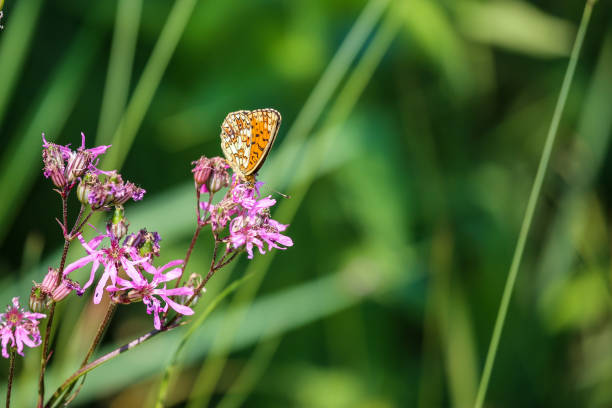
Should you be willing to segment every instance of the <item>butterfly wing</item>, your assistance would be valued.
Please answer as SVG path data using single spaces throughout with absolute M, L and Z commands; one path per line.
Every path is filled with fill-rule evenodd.
M 251 121 L 250 116 L 251 112 L 245 110 L 229 113 L 224 120 L 221 126 L 221 146 L 225 156 L 235 172 L 244 177 L 249 163 L 249 158 L 251 154 Z
M 250 121 L 250 133 L 248 162 L 246 167 L 242 171 L 244 175 L 251 175 L 257 172 L 262 166 L 269 151 L 273 144 L 279 129 L 281 122 L 281 116 L 279 112 L 273 109 L 259 109 L 249 112 L 247 115 Z

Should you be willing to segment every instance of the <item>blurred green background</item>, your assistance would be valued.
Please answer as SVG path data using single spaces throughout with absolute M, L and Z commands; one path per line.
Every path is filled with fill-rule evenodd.
M 0 35 L 0 301 L 6 305 L 14 295 L 26 303 L 32 279 L 40 281 L 48 266 L 57 266 L 62 240 L 54 218 L 60 216 L 60 200 L 41 172 L 41 131 L 56 143 L 79 145 L 82 130 L 89 144 L 114 144 L 101 166 L 116 169 L 148 191 L 143 202 L 125 208 L 133 230 L 143 227 L 162 233 L 162 261 L 182 258 L 194 229 L 191 160 L 220 155 L 219 126 L 228 111 L 273 107 L 284 115 L 279 135 L 259 178 L 267 183 L 263 193 L 285 192 L 291 199 L 280 198 L 272 216 L 286 224 L 296 246 L 248 261 L 245 257 L 214 277 L 196 310 L 200 313 L 224 287 L 247 273 L 252 277 L 218 307 L 188 343 L 169 388 L 170 407 L 472 407 L 521 221 L 583 7 L 583 0 L 452 0 L 146 1 L 6 0 Z M 612 5 L 602 0 L 595 7 L 514 292 L 485 406 L 612 407 L 612 328 L 610 272 L 611 160 L 606 160 L 612 119 Z M 163 371 L 186 328 L 182 328 L 160 336 L 90 373 L 74 406 L 152 407 Z M 49 393 L 77 368 L 105 308 L 75 297 L 59 306 L 47 389 Z M 138 304 L 120 308 L 98 355 L 152 329 L 152 320 Z M 18 365 L 13 406 L 32 406 L 40 352 L 28 350 Z M 211 254 L 211 239 L 203 233 L 187 272 L 206 272 Z M 74 244 L 69 259 L 84 255 L 82 248 Z

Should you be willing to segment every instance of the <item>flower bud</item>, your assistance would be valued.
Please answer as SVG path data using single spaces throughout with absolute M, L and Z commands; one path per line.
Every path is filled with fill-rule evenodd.
M 214 193 L 220 190 L 225 187 L 229 186 L 231 182 L 231 178 L 228 170 L 229 166 L 225 160 L 219 157 L 214 158 L 209 160 L 212 166 L 212 173 L 208 180 L 206 185 L 209 191 Z
M 45 177 L 50 178 L 56 187 L 61 188 L 65 187 L 67 183 L 64 172 L 64 161 L 60 150 L 56 144 L 49 144 L 45 149 L 44 147 L 42 154 L 44 165 L 44 173 Z
M 66 174 L 68 183 L 71 184 L 75 182 L 78 178 L 84 175 L 91 160 L 92 156 L 90 152 L 85 150 L 81 151 L 73 152 L 68 160 L 66 168 Z
M 115 209 L 112 220 L 111 229 L 112 234 L 116 237 L 117 241 L 121 239 L 127 234 L 129 223 L 124 216 L 124 211 L 122 206 L 116 206 Z
M 78 186 L 76 192 L 77 198 L 82 204 L 89 205 L 89 195 L 91 191 L 91 188 L 94 182 L 94 178 L 98 178 L 92 174 L 87 174 L 81 181 Z
M 32 287 L 29 302 L 29 307 L 32 312 L 39 313 L 45 310 L 47 305 L 48 297 L 41 289 L 41 285 L 34 283 L 34 286 Z
M 194 180 L 198 186 L 206 184 L 212 171 L 212 166 L 209 159 L 203 156 L 198 160 L 191 163 L 195 165 L 192 171 L 194 175 Z
M 49 267 L 48 272 L 44 278 L 42 283 L 39 288 L 46 294 L 51 294 L 58 284 L 59 280 L 59 272 L 57 269 Z
M 52 292 L 52 297 L 53 301 L 58 302 L 62 300 L 69 294 L 73 291 L 77 291 L 77 295 L 82 296 L 84 291 L 81 289 L 79 284 L 72 280 L 68 278 L 63 278 L 63 279 L 57 288 Z
M 102 182 L 98 176 L 87 172 L 77 187 L 77 197 L 82 204 L 89 205 L 91 206 L 92 210 L 97 210 L 109 204 L 113 199 L 110 184 Z

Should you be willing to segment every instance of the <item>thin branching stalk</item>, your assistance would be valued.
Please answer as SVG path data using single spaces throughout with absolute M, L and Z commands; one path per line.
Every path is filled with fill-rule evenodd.
M 171 330 L 179 325 L 175 325 L 173 326 L 164 327 L 160 330 L 153 330 L 142 336 L 104 355 L 83 367 L 80 368 L 74 373 L 57 389 L 44 406 L 46 408 L 50 408 L 56 404 L 59 396 L 63 394 L 67 388 L 81 377 L 97 367 L 113 359 L 123 353 L 129 351 L 160 333 Z
M 199 328 L 220 302 L 237 289 L 246 281 L 252 277 L 252 274 L 248 274 L 235 281 L 224 289 L 219 295 L 217 295 L 198 318 L 198 319 L 191 324 L 187 333 L 183 336 L 174 353 L 170 362 L 166 367 L 160 386 L 155 406 L 155 408 L 163 408 L 165 405 L 170 378 L 175 370 L 182 350 L 195 331 Z
M 10 402 L 12 387 L 13 380 L 14 376 L 15 358 L 15 353 L 16 355 L 15 349 L 11 346 L 10 354 L 9 367 L 9 371 L 7 383 L 6 406 L 6 408 L 10 408 Z
M 475 408 L 481 408 L 484 402 L 491 374 L 513 290 L 535 210 L 541 190 L 559 125 L 575 70 L 582 45 L 591 15 L 592 8 L 596 0 L 587 0 L 576 39 L 574 44 L 553 115 L 533 185 L 529 197 L 526 210 L 503 293 L 487 355 L 476 398 Z
M 96 334 L 88 351 L 81 364 L 81 368 L 85 367 L 99 344 L 113 316 L 117 306 L 117 304 L 111 301 L 108 306 L 106 313 L 97 330 Z M 77 382 L 73 382 L 66 390 L 63 394 L 58 403 L 62 403 L 66 400 L 66 404 L 73 400 L 78 394 L 82 386 L 86 376 L 83 376 L 83 380 L 77 390 L 71 395 L 70 394 Z
M 200 189 L 196 186 L 196 208 L 197 226 L 193 236 L 189 247 L 186 253 L 182 266 L 181 270 L 181 274 L 177 280 L 174 288 L 179 287 L 179 286 L 190 258 L 192 252 L 194 248 L 200 233 L 204 225 L 201 221 L 200 216 L 200 195 L 201 197 Z M 212 193 L 209 193 L 209 204 L 212 198 Z
M 98 329 L 95 337 L 83 361 L 82 360 L 81 368 L 86 366 L 89 360 L 93 354 L 96 348 L 100 342 L 113 316 L 117 306 L 115 302 L 110 301 L 108 306 L 107 311 Z
M 74 224 L 70 232 L 66 236 L 66 229 L 68 216 L 67 211 L 67 202 L 68 192 L 64 191 L 61 195 L 62 199 L 62 212 L 63 224 L 62 228 L 64 235 L 64 245 L 59 267 L 59 275 L 62 276 L 66 261 L 68 252 L 71 242 L 75 235 L 83 226 L 92 214 L 91 212 L 81 221 L 85 209 L 85 205 L 81 205 L 80 209 Z M 45 386 L 44 381 L 44 377 L 49 358 L 49 344 L 53 321 L 56 303 L 52 302 L 49 308 L 48 318 L 42 345 L 41 363 L 39 377 L 39 394 L 37 407 L 41 408 L 44 401 Z

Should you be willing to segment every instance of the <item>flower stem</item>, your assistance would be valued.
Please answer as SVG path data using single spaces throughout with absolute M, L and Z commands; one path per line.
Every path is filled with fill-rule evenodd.
M 45 386 L 44 381 L 44 377 L 46 368 L 49 358 L 48 352 L 50 336 L 52 327 L 56 303 L 53 301 L 49 308 L 47 323 L 42 346 L 41 363 L 39 378 L 39 394 L 37 407 L 41 408 L 44 401 Z M 85 205 L 81 205 L 79 213 L 71 230 L 68 236 L 64 236 L 64 245 L 59 267 L 59 274 L 61 278 L 65 265 L 68 251 L 75 232 L 80 230 L 91 214 L 91 211 L 81 224 L 80 221 L 85 209 Z M 62 200 L 62 208 L 64 232 L 67 224 L 67 193 L 61 194 Z
M 95 337 L 82 363 L 81 364 L 81 368 L 87 365 L 88 362 L 94 352 L 100 341 L 113 316 L 117 306 L 118 305 L 110 300 L 107 311 L 99 327 Z
M 9 367 L 9 371 L 7 385 L 6 404 L 6 408 L 10 408 L 10 402 L 12 386 L 14 375 L 15 357 L 15 353 L 16 353 L 14 348 L 11 348 L 10 353 Z
M 121 354 L 130 350 L 159 334 L 165 331 L 168 331 L 178 326 L 177 325 L 163 327 L 161 330 L 154 330 L 126 344 L 80 368 L 63 383 L 54 393 L 44 406 L 46 408 L 52 407 L 56 402 L 58 397 L 65 392 L 67 388 L 81 377 L 97 367 Z
M 98 328 L 96 335 L 92 342 L 88 351 L 81 364 L 80 368 L 85 367 L 93 354 L 96 348 L 100 342 L 113 316 L 116 309 L 117 304 L 111 301 L 108 306 L 106 313 Z M 80 390 L 80 386 L 75 393 L 68 398 L 73 389 L 77 382 L 75 381 L 67 387 L 67 389 L 63 392 L 61 397 L 59 403 L 72 401 L 78 394 Z M 84 382 L 85 377 L 83 377 Z
M 481 408 L 484 402 L 493 366 L 510 301 L 531 224 L 556 136 L 561 116 L 563 112 L 585 34 L 595 0 L 587 0 L 578 32 L 570 57 L 568 65 L 551 122 L 533 185 L 529 197 L 526 210 L 503 293 L 485 363 L 476 398 L 475 408 Z
M 183 264 L 181 269 L 181 273 L 175 284 L 175 288 L 179 286 L 193 250 L 196 242 L 203 227 L 204 226 L 200 219 L 200 198 L 201 196 L 200 189 L 196 187 L 196 204 L 197 226 L 193 236 L 189 247 L 186 253 Z M 212 193 L 210 193 L 210 198 L 212 198 Z

